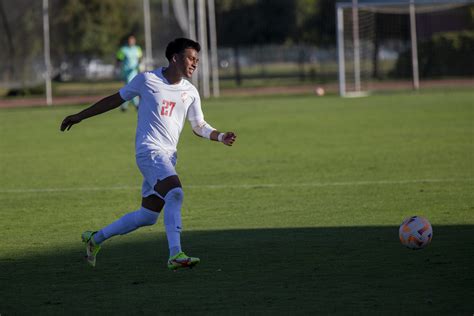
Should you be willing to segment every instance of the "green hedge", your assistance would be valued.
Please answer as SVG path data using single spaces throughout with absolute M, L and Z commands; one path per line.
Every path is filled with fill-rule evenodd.
M 464 31 L 460 32 L 447 32 L 434 34 L 430 40 L 418 44 L 419 68 L 420 76 L 425 78 L 430 77 L 453 76 L 474 76 L 474 31 Z M 395 66 L 390 75 L 396 77 L 404 77 L 411 76 L 412 72 L 411 57 L 411 50 L 400 54 Z

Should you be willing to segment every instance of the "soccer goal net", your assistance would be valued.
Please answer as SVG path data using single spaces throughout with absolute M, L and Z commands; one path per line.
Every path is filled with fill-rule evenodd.
M 473 85 L 474 67 L 472 60 L 472 47 L 474 47 L 474 0 L 409 0 L 394 2 L 373 2 L 352 0 L 352 2 L 336 3 L 339 75 L 339 87 L 341 96 L 355 96 L 364 95 L 375 90 L 389 90 L 397 88 L 403 89 L 445 85 Z

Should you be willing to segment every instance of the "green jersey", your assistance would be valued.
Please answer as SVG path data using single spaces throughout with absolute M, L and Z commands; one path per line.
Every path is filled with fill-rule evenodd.
M 142 57 L 142 51 L 140 47 L 136 45 L 132 46 L 125 45 L 127 46 L 122 46 L 118 51 L 116 56 L 118 60 L 122 61 L 122 70 L 125 71 L 137 70 L 139 65 L 140 58 Z

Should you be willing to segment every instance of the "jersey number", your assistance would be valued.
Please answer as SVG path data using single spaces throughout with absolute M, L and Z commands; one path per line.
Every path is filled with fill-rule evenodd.
M 176 104 L 175 102 L 167 101 L 168 100 L 163 100 L 162 103 L 163 104 L 161 108 L 161 115 L 164 116 L 171 116 L 174 108 Z

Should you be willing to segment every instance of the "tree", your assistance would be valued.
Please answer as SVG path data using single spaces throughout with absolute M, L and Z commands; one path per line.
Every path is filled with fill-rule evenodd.
M 81 56 L 90 56 L 100 57 L 113 56 L 122 39 L 129 33 L 141 30 L 142 26 L 142 9 L 139 1 L 115 0 L 71 0 L 69 1 L 59 1 L 56 6 L 52 7 L 51 33 L 53 54 L 59 57 L 66 58 Z
M 247 45 L 275 44 L 284 42 L 292 32 L 295 24 L 295 4 L 293 1 L 281 0 L 248 0 L 244 1 L 230 0 L 220 1 L 216 3 L 218 38 L 218 45 L 232 47 L 234 52 L 235 67 L 237 84 L 241 85 L 241 80 L 239 60 L 239 47 Z
M 336 37 L 336 25 L 335 0 L 298 0 L 296 3 L 296 26 L 293 33 L 291 35 L 291 40 L 300 43 L 309 43 L 324 46 L 334 46 Z
M 296 17 L 295 2 L 284 0 L 250 0 L 244 1 L 229 0 L 216 2 L 217 22 L 217 26 L 219 31 L 218 40 L 220 45 L 233 47 L 238 46 L 258 44 L 264 43 L 268 44 L 275 43 L 283 43 L 292 32 L 295 24 Z

